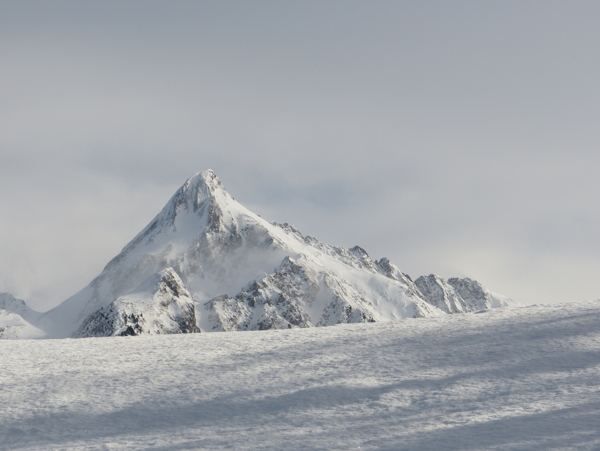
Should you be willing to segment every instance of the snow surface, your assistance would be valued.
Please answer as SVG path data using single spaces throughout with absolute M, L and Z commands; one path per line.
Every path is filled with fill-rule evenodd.
M 6 340 L 0 342 L 0 450 L 91 449 L 121 449 L 186 450 L 190 449 L 295 450 L 304 449 L 419 450 L 600 449 L 600 301 L 547 306 L 536 306 L 366 324 L 350 324 L 318 328 L 201 334 L 43 340 Z

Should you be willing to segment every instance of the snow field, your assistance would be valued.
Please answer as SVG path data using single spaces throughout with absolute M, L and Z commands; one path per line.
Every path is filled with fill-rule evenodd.
M 434 450 L 595 449 L 600 449 L 600 301 L 592 302 L 493 310 L 478 314 L 452 315 L 392 322 L 274 331 L 48 340 L 0 340 L 0 450 L 91 449 L 150 449 L 161 450 L 214 449 L 271 450 L 289 449 Z

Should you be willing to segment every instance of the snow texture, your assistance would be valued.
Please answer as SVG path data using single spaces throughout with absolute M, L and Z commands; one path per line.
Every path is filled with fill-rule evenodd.
M 187 450 L 192 449 L 285 450 L 531 450 L 600 450 L 600 301 L 547 306 L 536 306 L 366 324 L 348 324 L 331 327 L 284 330 L 49 340 L 6 340 L 0 345 L 0 397 L 0 450 L 89 450 L 102 449 Z

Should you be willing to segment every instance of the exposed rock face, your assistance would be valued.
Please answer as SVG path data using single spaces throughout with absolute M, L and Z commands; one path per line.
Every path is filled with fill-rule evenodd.
M 467 278 L 452 278 L 446 281 L 438 276 L 432 274 L 428 276 L 422 276 L 417 279 L 415 283 L 426 301 L 447 313 L 465 313 L 507 306 L 515 303 L 514 301 L 503 296 L 491 292 L 485 288 L 480 283 Z
M 168 268 L 154 275 L 131 294 L 116 299 L 108 305 L 101 308 L 86 318 L 83 322 L 77 336 L 81 337 L 102 336 L 115 336 L 161 334 L 196 333 L 201 331 L 196 325 L 195 306 L 191 296 L 176 273 L 172 268 Z
M 464 313 L 473 310 L 471 306 L 467 305 L 466 301 L 459 295 L 449 283 L 438 276 L 432 275 L 419 277 L 415 282 L 415 284 L 423 295 L 424 299 L 432 305 L 442 310 L 447 313 Z
M 379 272 L 387 277 L 400 282 L 405 285 L 410 292 L 415 296 L 423 299 L 427 302 L 429 302 L 427 298 L 424 298 L 422 294 L 417 286 L 413 281 L 408 274 L 403 273 L 393 264 L 386 258 L 383 258 L 376 262 Z
M 213 330 L 259 330 L 279 328 L 308 327 L 314 325 L 307 310 L 314 302 L 319 289 L 316 273 L 298 264 L 287 256 L 282 265 L 273 272 L 262 279 L 251 283 L 241 291 L 232 297 L 225 295 L 219 296 L 204 304 L 204 308 L 209 312 L 210 321 L 213 325 Z
M 287 256 L 277 270 L 259 281 L 255 281 L 233 297 L 219 296 L 206 303 L 204 307 L 209 313 L 214 330 L 261 330 L 265 329 L 322 326 L 344 323 L 373 322 L 380 318 L 374 306 L 360 293 L 349 284 L 332 273 L 319 273 L 313 269 L 305 258 L 293 259 Z
M 457 294 L 459 294 L 466 304 L 472 308 L 468 311 L 484 310 L 512 305 L 516 302 L 513 300 L 497 294 L 490 291 L 478 282 L 467 278 L 452 278 L 448 280 L 448 284 L 452 286 Z

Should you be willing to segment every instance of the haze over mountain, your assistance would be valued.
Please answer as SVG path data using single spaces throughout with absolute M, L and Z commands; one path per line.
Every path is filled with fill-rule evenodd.
M 434 275 L 419 278 L 414 282 L 387 259 L 373 261 L 364 249 L 357 246 L 347 249 L 327 245 L 312 237 L 303 235 L 291 225 L 270 223 L 250 211 L 232 198 L 214 172 L 209 170 L 194 175 L 177 191 L 161 211 L 104 269 L 88 286 L 45 314 L 30 314 L 22 307 L 24 321 L 32 321 L 32 328 L 18 323 L 12 326 L 11 336 L 28 336 L 42 328 L 50 337 L 69 337 L 276 329 L 332 325 L 343 323 L 374 322 L 468 312 L 510 305 L 515 301 L 491 292 L 470 279 L 450 279 L 446 281 Z
M 148 223 L 195 168 L 212 168 L 246 207 L 270 220 L 286 221 L 327 243 L 350 247 L 356 242 L 376 257 L 385 256 L 413 277 L 432 272 L 445 277 L 471 277 L 496 290 L 531 303 L 553 303 L 597 298 L 596 274 L 600 273 L 600 212 L 591 207 L 600 188 L 600 128 L 600 60 L 593 57 L 600 41 L 600 2 L 485 2 L 462 0 L 454 2 L 369 2 L 333 0 L 325 2 L 143 2 L 104 1 L 98 2 L 2 1 L 0 28 L 3 80 L 0 86 L 0 212 L 0 292 L 9 292 L 38 310 L 49 310 L 79 290 Z

